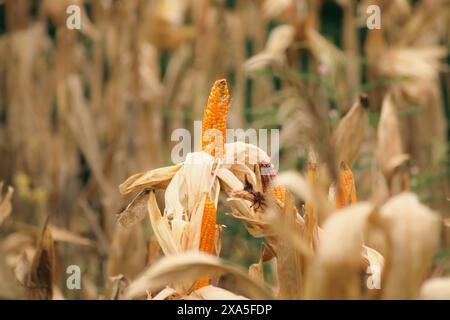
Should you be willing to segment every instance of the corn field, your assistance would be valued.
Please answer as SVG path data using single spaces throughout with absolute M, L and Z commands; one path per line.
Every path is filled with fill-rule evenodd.
M 450 167 L 449 163 L 450 75 L 449 71 L 450 1 L 446 0 L 55 0 L 0 0 L 0 299 L 173 300 L 278 299 L 450 299 Z M 278 131 L 276 157 L 251 139 L 229 140 L 228 130 Z M 182 161 L 173 161 L 173 154 L 179 145 L 174 133 L 183 128 L 197 144 L 183 154 Z M 80 28 L 68 28 L 69 6 L 79 8 Z M 380 9 L 381 27 L 369 28 L 370 6 Z M 200 130 L 195 130 L 195 121 L 202 121 Z

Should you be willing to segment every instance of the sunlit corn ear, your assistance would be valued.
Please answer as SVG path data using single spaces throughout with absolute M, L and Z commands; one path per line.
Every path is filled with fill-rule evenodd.
M 210 93 L 207 104 L 204 111 L 202 126 L 201 141 L 201 150 L 205 151 L 211 155 L 217 157 L 222 158 L 224 153 L 224 147 L 226 136 L 227 112 L 228 114 L 229 102 L 230 98 L 227 83 L 225 79 L 215 81 Z
M 439 216 L 430 209 L 420 203 L 416 195 L 409 193 L 401 193 L 390 200 L 380 209 L 380 217 L 386 229 L 387 237 L 390 241 L 389 246 L 387 260 L 388 261 L 382 296 L 385 299 L 414 299 L 418 296 L 420 285 L 425 278 L 429 269 L 432 257 L 438 247 L 440 228 Z
M 220 188 L 220 183 L 216 176 L 220 169 L 220 162 L 210 155 L 204 152 L 189 153 L 182 167 L 174 176 L 166 190 L 165 197 L 165 209 L 161 228 L 163 231 L 168 230 L 164 221 L 170 220 L 169 232 L 173 241 L 178 251 L 197 250 L 201 250 L 202 241 L 207 235 L 211 235 L 212 239 L 208 244 L 214 249 L 215 226 L 215 218 L 216 210 Z M 207 224 L 211 230 L 202 229 L 203 223 L 214 221 L 214 224 Z M 231 173 L 228 175 L 225 173 L 230 179 L 234 179 Z M 203 217 L 208 218 L 204 221 Z
M 378 142 L 376 154 L 379 166 L 389 185 L 390 184 L 394 175 L 398 168 L 408 160 L 409 156 L 403 152 L 402 143 L 400 133 L 399 122 L 396 113 L 396 109 L 392 101 L 392 97 L 388 94 L 383 101 L 381 115 L 378 127 Z
M 354 164 L 358 157 L 360 149 L 365 137 L 366 129 L 368 122 L 368 112 L 369 104 L 367 95 L 361 94 L 348 113 L 344 116 L 333 134 L 333 140 L 336 153 L 337 161 L 343 161 L 351 167 Z
M 370 203 L 362 202 L 352 207 L 345 208 L 341 210 L 336 214 L 331 215 L 326 221 L 321 232 L 319 246 L 313 262 L 309 269 L 306 287 L 306 298 L 313 299 L 356 299 L 360 297 L 362 293 L 362 281 L 361 272 L 365 272 L 365 263 L 363 257 L 364 250 L 363 243 L 363 237 L 367 224 L 367 220 L 374 208 Z
M 433 278 L 426 281 L 422 284 L 419 295 L 419 299 L 430 300 L 450 300 L 450 277 L 441 277 L 439 278 Z
M 198 248 L 199 251 L 210 255 L 214 254 L 216 235 L 216 213 L 217 209 L 214 203 L 211 199 L 207 193 L 205 196 L 205 203 L 203 209 L 201 223 L 200 236 Z M 208 285 L 210 280 L 209 278 L 205 278 L 198 281 L 195 285 L 194 290 L 201 288 Z
M 121 194 L 126 194 L 143 190 L 148 188 L 159 189 L 165 189 L 174 175 L 178 172 L 182 165 L 178 164 L 172 166 L 164 167 L 148 171 L 144 173 L 140 173 L 133 175 L 121 184 L 119 186 L 119 190 Z
M 343 162 L 341 162 L 339 170 L 339 174 L 337 184 L 331 188 L 330 197 L 335 197 L 335 201 L 336 209 L 339 209 L 356 204 L 357 200 L 355 183 L 353 174 L 350 168 Z

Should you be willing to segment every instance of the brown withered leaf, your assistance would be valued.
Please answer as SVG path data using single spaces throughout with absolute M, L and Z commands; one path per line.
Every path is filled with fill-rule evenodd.
M 147 215 L 147 203 L 150 189 L 145 189 L 139 193 L 118 216 L 118 222 L 124 227 L 129 227 L 134 225 L 144 219 Z
M 31 267 L 30 262 L 28 259 L 26 252 L 23 251 L 18 257 L 16 261 L 16 264 L 14 269 L 14 273 L 16 278 L 22 286 L 27 287 L 31 286 L 28 282 L 29 280 L 29 276 Z
M 123 292 L 125 288 L 129 283 L 128 279 L 123 275 L 121 274 L 110 278 L 112 279 L 111 289 L 111 295 L 110 299 L 113 300 L 121 300 L 122 296 L 123 296 Z
M 37 300 L 48 300 L 53 298 L 53 285 L 55 262 L 55 256 L 53 238 L 47 221 L 44 226 L 38 246 L 31 265 L 27 287 L 30 299 Z

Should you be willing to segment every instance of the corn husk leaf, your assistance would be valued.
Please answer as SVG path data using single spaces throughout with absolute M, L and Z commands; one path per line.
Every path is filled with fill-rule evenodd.
M 222 288 L 209 285 L 201 288 L 192 293 L 189 297 L 193 297 L 205 300 L 247 300 L 249 299 L 245 297 L 240 295 L 235 294 L 229 291 Z
M 286 59 L 286 51 L 293 41 L 295 36 L 295 27 L 288 25 L 282 25 L 278 26 L 271 31 L 264 50 L 248 59 L 245 64 L 246 71 L 250 72 L 264 68 L 274 63 L 284 63 Z
M 431 264 L 431 259 L 437 248 L 439 241 L 439 236 L 440 224 L 438 215 L 430 209 L 421 204 L 416 195 L 409 193 L 401 193 L 390 200 L 380 208 L 380 217 L 386 227 L 386 231 L 390 242 L 390 252 L 388 258 L 385 283 L 383 289 L 382 298 L 387 299 L 414 299 L 418 296 L 420 285 L 425 278 Z
M 70 243 L 70 244 L 83 246 L 94 247 L 95 243 L 91 240 L 87 238 L 81 236 L 77 234 L 64 229 L 53 226 L 49 226 L 53 239 L 54 242 L 63 242 Z
M 121 274 L 110 278 L 112 279 L 111 289 L 111 295 L 110 299 L 113 300 L 121 300 L 123 293 L 124 288 L 128 285 L 128 281 L 124 275 Z
M 333 135 L 333 140 L 336 151 L 337 162 L 343 161 L 350 167 L 354 164 L 358 157 L 360 149 L 365 137 L 365 134 L 368 123 L 368 105 L 367 96 L 361 95 L 349 111 L 340 122 Z
M 188 252 L 164 258 L 154 265 L 148 268 L 142 275 L 132 282 L 125 292 L 125 299 L 131 299 L 143 295 L 147 291 L 153 292 L 173 283 L 192 281 L 193 282 L 207 277 L 209 278 L 218 277 L 224 274 L 229 274 L 237 279 L 236 284 L 236 290 L 243 293 L 243 295 L 253 299 L 270 299 L 273 297 L 264 288 L 250 278 L 246 272 L 237 267 L 225 263 L 216 257 L 195 252 Z
M 148 171 L 144 173 L 140 173 L 133 175 L 121 184 L 119 186 L 119 190 L 121 194 L 127 194 L 131 192 L 135 192 L 140 191 L 144 189 L 151 188 L 160 188 L 165 189 L 173 177 L 178 171 L 182 167 L 181 163 L 176 165 L 170 166 L 156 169 Z
M 362 257 L 363 251 L 363 236 L 367 223 L 367 219 L 373 210 L 373 206 L 369 203 L 361 202 L 354 206 L 340 210 L 330 216 L 326 221 L 320 236 L 320 241 L 317 254 L 310 268 L 306 290 L 306 298 L 311 299 L 355 299 L 361 296 L 361 281 L 360 274 L 364 269 L 364 265 Z
M 310 247 L 304 240 L 302 236 L 303 232 L 303 225 L 298 222 L 297 213 L 293 196 L 287 191 L 285 205 L 282 211 L 272 211 L 268 218 L 271 227 L 275 232 L 275 236 L 271 243 L 276 253 L 278 286 L 279 286 L 278 298 L 283 299 L 299 299 L 302 297 L 304 284 L 304 273 L 305 257 L 311 257 L 311 252 Z
M 394 105 L 390 96 L 389 95 L 384 98 L 382 108 L 380 120 L 378 128 L 378 135 L 377 158 L 380 168 L 387 180 L 390 181 L 398 168 L 409 159 L 409 156 L 403 152 L 402 141 L 401 141 L 399 124 Z
M 130 227 L 143 220 L 147 215 L 147 208 L 148 196 L 150 191 L 149 189 L 145 189 L 138 194 L 119 215 L 118 221 L 122 226 L 126 227 Z
M 433 278 L 428 280 L 424 282 L 420 290 L 419 299 L 426 300 L 450 300 L 450 277 L 442 277 L 440 278 Z
M 162 216 L 157 203 L 154 191 L 152 190 L 149 195 L 148 204 L 148 209 L 151 225 L 156 238 L 161 248 L 165 255 L 169 255 L 174 254 L 179 252 L 179 249 L 174 240 L 172 235 L 169 223 L 166 216 Z

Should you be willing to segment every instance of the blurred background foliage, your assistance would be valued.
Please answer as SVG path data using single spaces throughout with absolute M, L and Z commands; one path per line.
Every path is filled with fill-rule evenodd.
M 169 164 L 171 149 L 177 141 L 171 141 L 171 133 L 177 128 L 193 129 L 193 120 L 200 120 L 210 87 L 216 79 L 226 78 L 230 85 L 232 98 L 228 128 L 281 128 L 280 170 L 295 169 L 302 171 L 307 163 L 307 136 L 315 129 L 298 107 L 309 102 L 301 93 L 306 91 L 315 101 L 315 105 L 326 113 L 329 128 L 333 128 L 349 109 L 358 94 L 368 93 L 370 106 L 369 128 L 359 158 L 353 167 L 359 199 L 369 199 L 372 193 L 377 126 L 383 99 L 388 94 L 392 96 L 400 120 L 403 146 L 411 158 L 408 167 L 410 189 L 420 195 L 421 200 L 444 215 L 449 216 L 449 83 L 449 0 L 430 1 L 270 0 L 5 0 L 0 3 L 0 180 L 14 187 L 13 213 L 0 230 L 3 254 L 0 258 L 1 297 L 16 297 L 22 294 L 14 281 L 10 267 L 23 250 L 32 256 L 38 230 L 49 213 L 54 227 L 71 233 L 58 239 L 59 280 L 63 282 L 65 266 L 76 264 L 82 266 L 84 291 L 61 294 L 85 298 L 108 294 L 111 277 L 121 273 L 130 279 L 158 255 L 148 222 L 126 230 L 117 226 L 116 215 L 130 199 L 119 196 L 117 186 L 131 174 Z M 218 218 L 224 226 L 222 256 L 247 266 L 258 259 L 262 241 L 250 237 L 243 226 L 230 218 L 224 211 Z M 77 3 L 82 9 L 81 31 L 66 29 L 66 7 Z M 381 7 L 381 30 L 368 30 L 366 9 L 370 3 Z M 436 263 L 447 256 L 444 248 Z M 305 91 L 296 90 L 299 82 Z

